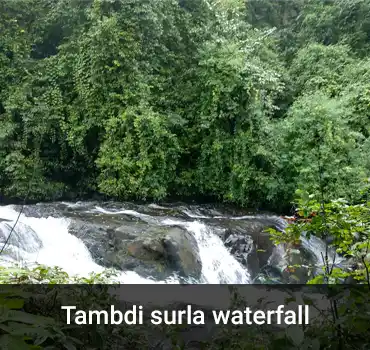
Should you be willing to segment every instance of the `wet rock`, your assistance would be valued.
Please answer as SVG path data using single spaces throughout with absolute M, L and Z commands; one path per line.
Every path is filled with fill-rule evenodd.
M 321 273 L 321 265 L 313 251 L 301 245 L 281 244 L 279 246 L 275 247 L 268 263 L 270 267 L 275 269 L 275 271 L 279 271 L 279 278 L 281 282 L 289 284 L 305 284 L 310 279 L 319 273 Z
M 111 231 L 111 235 L 113 235 L 115 240 L 117 240 L 135 239 L 141 236 L 150 229 L 150 226 L 144 223 L 142 223 L 136 222 L 138 223 L 128 224 L 126 223 L 114 229 L 114 232 Z
M 104 226 L 78 220 L 74 220 L 76 221 L 72 221 L 68 228 L 69 233 L 73 235 L 82 240 L 90 252 L 94 260 L 100 263 L 104 260 L 106 254 L 112 247 L 112 243 L 109 239 L 107 230 Z
M 195 238 L 187 231 L 178 227 L 170 228 L 163 241 L 165 252 L 165 256 L 168 263 L 181 274 L 185 276 L 191 276 L 197 278 L 201 275 L 202 265 L 199 253 L 199 249 Z
M 247 222 L 239 221 L 236 223 L 231 223 L 224 233 L 223 237 L 224 243 L 230 250 L 231 254 L 233 254 L 238 261 L 248 268 L 253 279 L 267 264 L 275 246 L 270 239 L 270 234 L 264 231 L 266 226 L 259 222 Z
M 40 250 L 43 246 L 42 241 L 34 230 L 29 226 L 20 222 L 19 221 L 13 230 L 13 225 L 5 221 L 2 222 L 0 222 L 0 243 L 2 246 L 7 240 L 8 247 L 13 248 L 17 248 L 21 249 L 26 252 L 30 253 L 34 253 Z M 11 233 L 10 239 L 8 240 L 10 233 Z
M 155 226 L 139 221 L 125 221 L 123 225 L 107 227 L 108 226 L 84 221 L 74 220 L 69 227 L 69 232 L 83 241 L 91 253 L 92 256 L 95 261 L 106 267 L 112 267 L 122 270 L 132 270 L 144 276 L 156 276 L 160 278 L 167 278 L 174 270 L 186 277 L 191 276 L 195 276 L 199 277 L 201 272 L 201 263 L 197 243 L 194 237 L 183 228 L 164 226 Z
M 89 250 L 94 260 L 101 265 L 108 268 L 115 268 L 119 270 L 129 270 L 134 271 L 144 276 L 158 276 L 162 278 L 170 274 L 170 272 L 163 274 L 164 269 L 160 262 L 156 261 L 157 257 L 153 254 L 155 248 L 146 250 L 150 243 L 148 240 L 143 240 L 144 244 L 139 240 L 143 238 L 150 228 L 148 224 L 132 221 L 128 221 L 125 225 L 117 226 L 112 226 L 100 225 L 95 223 L 77 220 L 73 220 L 69 227 L 69 232 L 82 240 Z
M 257 254 L 253 240 L 250 236 L 236 233 L 227 232 L 227 237 L 224 242 L 225 246 L 229 248 L 230 253 L 242 264 L 247 267 L 251 274 L 252 278 L 259 273 L 259 269 L 258 262 L 258 258 Z
M 171 227 L 165 226 L 149 227 L 131 227 L 127 228 L 121 227 L 116 231 L 121 239 L 124 237 L 131 240 L 129 243 L 122 241 L 121 242 L 125 247 L 127 254 L 142 261 L 151 261 L 162 267 L 162 269 L 168 269 L 171 271 L 176 271 L 181 275 L 185 277 L 200 277 L 202 267 L 197 243 L 195 239 L 189 232 L 182 228 L 178 227 Z
M 63 211 L 64 205 L 60 204 L 61 203 L 56 204 L 48 203 L 42 203 L 38 204 L 35 204 L 24 206 L 22 211 L 23 215 L 28 216 L 26 217 L 40 218 L 44 218 L 51 217 L 60 218 L 64 216 Z M 20 211 L 22 207 L 22 206 L 18 205 L 16 207 L 15 205 L 15 210 Z
M 317 262 L 314 256 L 311 252 L 304 248 L 300 247 L 300 249 L 295 249 L 288 246 L 285 254 L 287 258 L 287 266 L 282 272 L 282 278 L 285 283 L 294 284 L 305 284 L 311 278 L 313 274 L 316 274 L 316 266 Z
M 130 255 L 139 259 L 146 260 L 159 260 L 164 258 L 165 252 L 162 242 L 160 237 L 144 237 L 143 239 L 139 239 L 132 242 L 127 245 L 127 250 Z

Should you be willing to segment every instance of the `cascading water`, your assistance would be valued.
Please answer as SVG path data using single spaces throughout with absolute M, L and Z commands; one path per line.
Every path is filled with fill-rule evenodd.
M 325 255 L 326 250 L 326 246 L 325 242 L 317 237 L 312 235 L 309 239 L 303 234 L 301 237 L 302 246 L 306 249 L 310 249 L 314 253 L 316 260 L 316 264 L 319 266 L 323 266 L 324 262 L 323 258 Z M 333 248 L 329 246 L 328 253 L 328 262 L 331 264 L 339 264 L 345 260 L 343 257 L 338 256 Z
M 195 221 L 188 223 L 180 221 L 170 220 L 166 220 L 162 223 L 172 225 L 181 225 L 183 226 L 193 233 L 197 241 L 202 261 L 202 282 L 212 284 L 216 284 L 220 283 L 225 284 L 247 284 L 251 281 L 249 271 L 239 263 L 229 252 L 219 237 L 212 232 L 211 228 L 204 224 L 197 221 Z
M 48 266 L 58 266 L 71 275 L 85 276 L 92 272 L 103 272 L 103 267 L 94 262 L 89 251 L 82 241 L 67 231 L 71 220 L 66 218 L 38 218 L 28 217 L 22 214 L 18 223 L 12 235 L 12 239 L 7 246 L 5 252 L 6 260 L 18 261 L 25 266 L 36 262 Z M 228 251 L 219 237 L 214 234 L 210 227 L 197 221 L 187 222 L 163 220 L 162 225 L 181 225 L 193 234 L 198 244 L 202 265 L 202 275 L 199 283 L 249 283 L 250 279 L 248 272 Z M 0 211 L 0 217 L 8 221 L 0 222 L 0 232 L 2 232 L 2 243 L 4 243 L 18 215 L 17 211 L 12 206 L 1 206 Z M 165 280 L 159 281 L 142 277 L 132 271 L 120 272 L 119 281 L 123 283 L 181 283 L 175 275 Z M 110 215 L 117 215 L 124 214 L 139 217 L 151 217 L 132 210 L 111 211 L 96 206 L 93 211 L 97 211 Z
M 238 284 L 265 283 L 266 279 L 261 274 L 268 265 L 277 271 L 284 272 L 290 262 L 289 253 L 282 244 L 273 248 L 268 236 L 262 234 L 264 227 L 269 226 L 284 232 L 286 221 L 276 216 L 266 215 L 226 216 L 216 210 L 202 207 L 192 208 L 153 205 L 139 206 L 132 204 L 93 203 L 89 202 L 75 203 L 66 203 L 62 202 L 25 207 L 26 213 L 22 214 L 1 257 L 2 265 L 14 262 L 29 266 L 36 263 L 48 266 L 58 266 L 71 275 L 86 276 L 92 272 L 98 273 L 103 271 L 105 266 L 118 266 L 109 262 L 104 266 L 104 260 L 110 252 L 110 246 L 117 244 L 108 240 L 108 245 L 100 245 L 99 240 L 107 240 L 110 222 L 116 225 L 113 231 L 122 227 L 123 234 L 128 234 L 139 227 L 147 227 L 151 231 L 164 228 L 167 233 L 169 228 L 180 227 L 192 235 L 198 248 L 201 262 L 201 277 L 179 277 L 172 269 L 166 275 L 156 274 L 145 265 L 131 268 L 123 264 L 117 267 L 119 282 L 132 284 L 151 283 L 175 283 Z M 322 266 L 321 254 L 325 252 L 325 242 L 315 237 L 308 240 L 303 234 L 302 239 L 302 257 L 309 265 Z M 14 206 L 0 206 L 0 245 L 6 241 L 19 213 Z M 84 230 L 85 223 L 94 225 L 96 220 L 104 229 L 96 234 L 95 225 L 93 232 Z M 334 250 L 329 250 L 329 261 L 337 263 L 341 261 Z M 79 228 L 71 233 L 71 226 L 78 220 L 83 221 L 82 232 Z M 97 256 L 95 242 L 103 252 L 103 258 Z M 305 258 L 304 251 L 309 252 L 309 258 Z M 268 253 L 259 255 L 266 248 Z M 119 255 L 125 251 L 112 252 Z M 118 243 L 125 237 L 119 236 Z M 93 246 L 88 244 L 93 239 Z
M 21 215 L 13 233 L 13 237 L 18 241 L 22 241 L 25 248 L 21 250 L 16 244 L 11 244 L 5 248 L 5 254 L 8 250 L 11 257 L 17 257 L 17 261 L 24 265 L 35 262 L 49 266 L 58 266 L 70 274 L 76 274 L 85 275 L 93 271 L 98 272 L 102 271 L 102 268 L 93 262 L 90 254 L 83 242 L 76 237 L 68 233 L 69 220 L 62 218 L 34 218 Z M 15 210 L 8 206 L 4 207 L 0 207 L 0 217 L 10 220 L 6 225 L 13 226 L 18 214 Z M 29 242 L 34 240 L 30 232 L 36 232 L 40 243 L 39 249 L 35 251 L 29 249 Z M 28 231 L 24 229 L 20 230 L 20 227 L 27 227 Z M 3 236 L 3 238 L 9 234 L 8 230 Z

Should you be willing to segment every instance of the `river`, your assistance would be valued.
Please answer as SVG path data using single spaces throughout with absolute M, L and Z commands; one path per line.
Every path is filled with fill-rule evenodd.
M 325 251 L 325 243 L 319 239 L 314 237 L 309 240 L 302 237 L 302 246 L 294 251 L 295 257 L 304 266 L 299 272 L 287 273 L 287 268 L 291 261 L 292 252 L 288 254 L 285 245 L 274 247 L 264 229 L 269 226 L 284 232 L 287 223 L 277 215 L 242 212 L 235 213 L 223 207 L 207 205 L 166 204 L 162 205 L 107 202 L 88 202 L 68 202 L 42 203 L 25 207 L 2 257 L 2 264 L 17 262 L 22 265 L 31 266 L 36 263 L 48 266 L 58 266 L 71 275 L 87 276 L 90 272 L 102 272 L 106 267 L 117 270 L 119 282 L 128 284 L 159 283 L 249 284 L 254 283 L 302 283 L 321 269 L 321 252 Z M 4 243 L 19 214 L 20 206 L 8 205 L 0 207 L 0 243 Z M 330 260 L 334 259 L 334 252 L 330 250 Z M 337 264 L 342 261 L 336 257 Z

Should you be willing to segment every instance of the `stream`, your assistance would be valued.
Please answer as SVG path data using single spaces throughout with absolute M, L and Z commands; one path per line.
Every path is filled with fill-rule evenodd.
M 235 211 L 219 206 L 204 205 L 166 204 L 161 205 L 151 204 L 142 205 L 131 203 L 105 202 L 57 202 L 26 205 L 1 258 L 2 265 L 16 262 L 24 266 L 31 266 L 36 263 L 48 266 L 59 266 L 70 275 L 86 276 L 92 272 L 101 272 L 106 268 L 117 270 L 119 283 L 129 284 L 163 283 L 230 284 L 273 283 L 304 283 L 315 274 L 320 273 L 322 266 L 320 253 L 325 251 L 325 242 L 315 237 L 308 239 L 302 237 L 300 247 L 288 250 L 285 245 L 274 246 L 265 230 L 268 226 L 283 232 L 286 226 L 285 220 L 275 215 Z M 0 247 L 4 244 L 22 207 L 15 205 L 0 206 Z M 301 263 L 302 267 L 291 271 L 288 266 Z M 335 256 L 335 264 L 341 264 L 344 260 Z M 335 251 L 330 251 L 330 261 L 334 260 Z

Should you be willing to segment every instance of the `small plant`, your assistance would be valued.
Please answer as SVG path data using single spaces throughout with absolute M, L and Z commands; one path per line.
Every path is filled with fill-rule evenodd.
M 117 272 L 113 270 L 107 269 L 100 273 L 92 272 L 86 277 L 76 275 L 72 276 L 69 275 L 59 267 L 50 267 L 43 265 L 38 265 L 34 268 L 24 267 L 14 264 L 13 266 L 9 267 L 0 266 L 0 284 L 78 284 L 106 284 L 119 283 L 113 278 L 117 277 Z
M 15 266 L 9 267 L 0 267 L 0 282 L 3 286 L 0 292 L 0 349 L 30 349 L 34 350 L 46 348 L 51 344 L 61 349 L 72 350 L 83 344 L 81 340 L 81 329 L 66 326 L 65 320 L 61 317 L 59 305 L 63 299 L 70 302 L 73 297 L 77 304 L 85 305 L 98 304 L 107 305 L 112 301 L 107 291 L 109 283 L 115 283 L 114 279 L 116 272 L 108 270 L 101 273 L 91 273 L 88 277 L 70 276 L 59 267 L 48 267 L 41 265 L 31 268 Z M 95 330 L 94 334 L 101 339 L 107 339 L 108 335 L 105 330 Z M 86 286 L 81 288 L 75 286 L 71 289 L 64 289 L 62 285 L 79 284 Z M 98 287 L 90 288 L 86 294 L 86 287 L 95 284 L 101 285 L 105 291 Z M 50 288 L 50 285 L 59 285 L 56 289 Z M 24 286 L 19 287 L 20 283 Z

